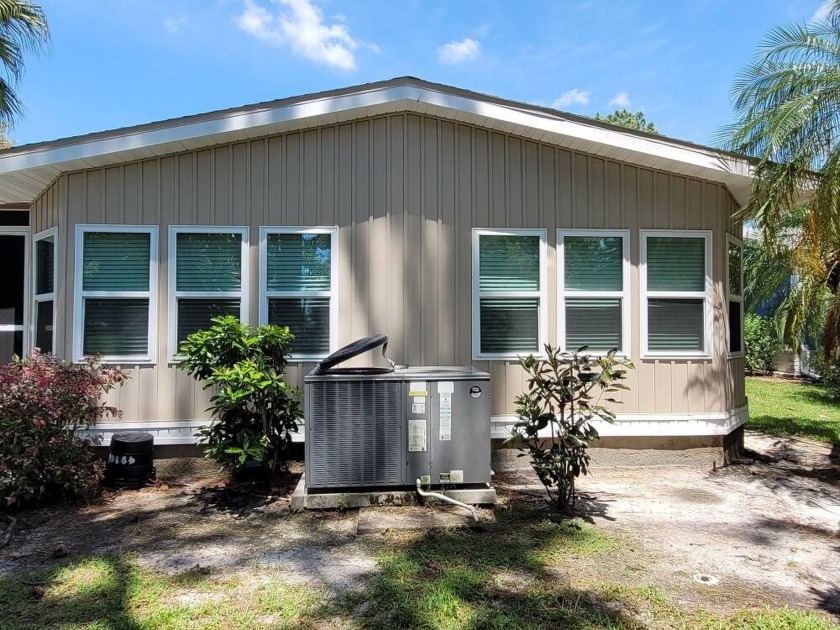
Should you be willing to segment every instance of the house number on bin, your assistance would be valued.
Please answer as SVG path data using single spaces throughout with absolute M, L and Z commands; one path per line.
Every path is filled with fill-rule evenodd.
M 116 456 L 112 454 L 109 454 L 108 459 L 108 463 L 133 465 L 136 461 L 133 456 Z

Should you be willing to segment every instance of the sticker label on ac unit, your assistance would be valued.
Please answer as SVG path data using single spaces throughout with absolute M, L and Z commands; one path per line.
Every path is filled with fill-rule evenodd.
M 425 414 L 426 410 L 426 406 L 425 403 L 412 403 L 411 414 Z
M 409 419 L 408 424 L 409 433 L 408 448 L 408 452 L 419 452 L 426 451 L 426 419 Z
M 409 382 L 409 391 L 408 393 L 409 397 L 422 396 L 424 397 L 428 395 L 427 385 L 425 381 L 419 381 L 415 382 Z
M 452 396 L 449 394 L 440 396 L 440 413 L 439 426 L 440 430 L 439 437 L 441 441 L 451 441 L 452 417 Z
M 437 388 L 438 393 L 441 395 L 451 394 L 454 393 L 454 381 L 439 381 Z

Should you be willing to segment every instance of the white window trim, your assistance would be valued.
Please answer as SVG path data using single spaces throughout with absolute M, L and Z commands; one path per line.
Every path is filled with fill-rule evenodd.
M 83 352 L 84 328 L 84 302 L 86 298 L 145 298 L 149 300 L 148 339 L 147 353 L 142 355 L 109 355 L 101 357 L 104 361 L 120 364 L 156 364 L 157 334 L 158 253 L 158 226 L 141 225 L 93 224 L 77 224 L 75 235 L 73 339 L 73 362 L 82 362 L 86 357 Z M 88 232 L 128 233 L 148 233 L 150 237 L 150 273 L 149 277 L 150 287 L 148 291 L 84 291 L 82 286 L 83 274 L 83 255 L 84 235 Z
M 248 293 L 249 283 L 249 226 L 175 225 L 170 225 L 168 231 L 168 248 L 167 252 L 168 268 L 168 313 L 167 356 L 170 363 L 180 362 L 183 358 L 178 352 L 177 326 L 178 299 L 183 298 L 203 299 L 226 298 L 240 298 L 240 321 L 247 325 L 249 321 L 248 313 L 249 307 Z M 241 253 L 240 264 L 241 282 L 239 291 L 177 291 L 177 235 L 182 233 L 193 234 L 224 234 L 241 235 Z
M 543 229 L 498 229 L 472 228 L 472 360 L 517 360 L 524 356 L 520 353 L 480 353 L 480 298 L 485 297 L 537 297 L 539 301 L 538 318 L 538 349 L 532 355 L 539 357 L 545 357 L 544 347 L 547 340 L 547 266 L 546 262 L 547 240 L 547 231 Z M 539 252 L 540 285 L 538 291 L 504 291 L 480 292 L 479 283 L 479 238 L 487 235 L 510 236 L 538 236 L 540 245 Z
M 32 278 L 31 282 L 32 290 L 32 320 L 29 333 L 30 337 L 30 347 L 35 349 L 37 341 L 37 315 L 38 307 L 41 302 L 53 302 L 52 333 L 52 347 L 48 349 L 40 348 L 43 353 L 54 353 L 56 344 L 57 306 L 58 262 L 58 227 L 53 227 L 38 233 L 34 235 L 32 249 Z M 49 293 L 37 294 L 37 282 L 38 264 L 37 255 L 38 249 L 37 245 L 39 241 L 51 239 L 53 244 L 53 291 Z
M 632 346 L 631 339 L 631 293 L 630 230 L 583 230 L 557 229 L 557 257 L 558 299 L 557 303 L 558 323 L 558 344 L 563 352 L 574 352 L 578 348 L 568 348 L 566 342 L 566 314 L 565 303 L 566 297 L 581 298 L 620 298 L 622 302 L 621 331 L 622 347 L 618 348 L 618 355 L 629 358 Z M 601 237 L 622 237 L 622 291 L 573 291 L 565 292 L 565 240 L 566 236 Z M 588 351 L 589 354 L 596 354 L 601 351 Z
M 713 347 L 713 328 L 712 317 L 713 313 L 712 246 L 712 230 L 664 230 L 653 229 L 649 230 L 640 230 L 640 287 L 641 359 L 684 359 L 688 358 L 711 359 Z M 705 239 L 705 290 L 701 292 L 697 291 L 647 291 L 647 237 L 700 238 Z M 652 351 L 648 349 L 648 300 L 657 298 L 688 299 L 702 299 L 704 306 L 704 352 Z
M 726 238 L 726 311 L 727 315 L 726 320 L 727 339 L 726 340 L 728 358 L 739 358 L 745 356 L 744 332 L 744 307 L 743 298 L 744 288 L 743 241 L 730 234 L 727 233 Z M 729 272 L 729 249 L 730 245 L 734 245 L 740 249 L 741 255 L 741 276 L 740 280 L 741 296 L 735 296 L 729 292 L 730 283 Z M 729 301 L 734 301 L 738 302 L 740 306 L 739 311 L 741 323 L 741 337 L 740 341 L 741 349 L 735 352 L 730 351 L 731 328 L 729 320 Z
M 337 226 L 292 227 L 288 226 L 261 226 L 259 236 L 259 325 L 268 323 L 268 298 L 297 297 L 329 297 L 329 349 L 327 353 L 319 354 L 293 354 L 290 358 L 290 362 L 305 362 L 323 359 L 337 349 L 339 320 L 338 315 L 339 294 L 338 277 L 338 249 L 339 243 Z M 267 243 L 269 234 L 330 234 L 330 291 L 267 291 Z

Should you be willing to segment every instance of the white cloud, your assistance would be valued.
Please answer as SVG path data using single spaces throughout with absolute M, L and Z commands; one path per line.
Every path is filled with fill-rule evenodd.
M 828 16 L 834 4 L 834 0 L 827 0 L 820 5 L 811 18 L 810 22 L 821 22 L 825 20 Z
M 178 13 L 178 14 L 165 18 L 164 23 L 164 27 L 169 33 L 174 34 L 178 33 L 183 25 L 187 22 L 186 17 L 183 13 Z
M 557 109 L 567 107 L 571 105 L 585 105 L 589 103 L 590 99 L 590 92 L 581 90 L 574 88 L 564 93 L 552 103 L 552 107 Z
M 460 41 L 453 41 L 443 45 L 437 49 L 439 63 L 452 65 L 476 59 L 481 56 L 481 49 L 479 41 L 467 37 Z
M 630 101 L 628 92 L 618 92 L 610 101 L 608 105 L 622 108 L 626 108 L 630 106 Z
M 237 17 L 237 24 L 241 30 L 272 45 L 287 46 L 296 54 L 305 58 L 334 67 L 349 70 L 356 69 L 354 50 L 359 46 L 359 42 L 352 37 L 340 17 L 332 24 L 326 24 L 321 10 L 310 0 L 271 0 L 280 6 L 276 15 L 254 0 L 245 0 L 245 10 Z

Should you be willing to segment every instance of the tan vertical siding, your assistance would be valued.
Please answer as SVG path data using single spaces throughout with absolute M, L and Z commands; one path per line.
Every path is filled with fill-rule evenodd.
M 248 225 L 251 245 L 248 317 L 253 324 L 258 318 L 258 227 L 265 225 L 339 226 L 339 344 L 379 331 L 391 335 L 390 354 L 399 362 L 409 364 L 473 364 L 492 373 L 493 414 L 511 413 L 513 396 L 524 388 L 523 373 L 513 362 L 472 360 L 472 227 L 543 228 L 547 233 L 548 341 L 557 343 L 556 229 L 629 229 L 631 233 L 631 353 L 636 365 L 619 411 L 630 413 L 717 413 L 743 404 L 743 359 L 728 359 L 724 332 L 726 232 L 740 236 L 741 226 L 730 219 L 736 205 L 726 190 L 715 184 L 616 162 L 470 126 L 413 114 L 397 114 L 63 176 L 33 205 L 33 225 L 39 230 L 60 224 L 59 256 L 66 263 L 59 288 L 59 312 L 65 314 L 56 336 L 66 356 L 71 352 L 73 245 L 76 223 L 159 224 L 158 341 L 157 366 L 133 367 L 133 379 L 113 397 L 127 420 L 184 419 L 203 416 L 208 394 L 167 361 L 168 293 L 168 226 L 175 224 Z M 708 360 L 640 360 L 639 229 L 712 229 L 715 320 L 713 357 Z M 289 379 L 300 385 L 312 364 L 292 366 Z

